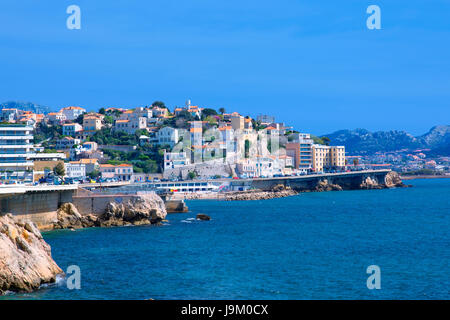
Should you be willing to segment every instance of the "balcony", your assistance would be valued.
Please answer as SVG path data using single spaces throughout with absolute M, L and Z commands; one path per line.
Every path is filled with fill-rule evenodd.
M 0 140 L 31 140 L 33 139 L 33 135 L 0 135 Z
M 0 162 L 0 167 L 31 167 L 34 165 L 33 161 L 27 161 L 11 160 L 7 160 L 1 159 Z

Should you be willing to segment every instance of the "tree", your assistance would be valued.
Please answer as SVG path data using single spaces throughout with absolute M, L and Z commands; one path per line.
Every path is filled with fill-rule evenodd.
M 206 108 L 204 109 L 203 109 L 202 113 L 202 117 L 205 118 L 209 116 L 213 116 L 218 114 L 217 113 L 216 110 L 210 108 Z
M 222 115 L 226 112 L 225 108 L 221 107 L 220 109 L 219 107 L 219 111 Z
M 155 101 L 152 103 L 152 107 L 166 108 L 166 106 L 164 102 L 160 101 Z
M 96 170 L 94 170 L 88 174 L 89 177 L 93 179 L 95 179 L 99 177 L 101 175 L 100 171 Z
M 106 113 L 105 107 L 104 109 L 103 107 L 99 109 L 99 113 L 105 115 Z
M 356 166 L 359 164 L 359 159 L 358 158 L 354 158 L 353 161 L 353 165 Z
M 249 140 L 245 140 L 244 147 L 244 154 L 245 158 L 249 158 L 250 142 Z
M 83 114 L 80 114 L 74 121 L 77 123 L 82 125 L 83 123 Z
M 323 143 L 328 146 L 330 142 L 330 138 L 329 138 L 325 136 L 321 137 Z
M 53 170 L 55 175 L 62 176 L 66 175 L 65 174 L 65 170 L 64 165 L 62 162 L 59 162 L 54 168 Z
M 197 176 L 196 172 L 194 171 L 189 171 L 188 176 L 189 179 L 192 180 L 196 178 Z

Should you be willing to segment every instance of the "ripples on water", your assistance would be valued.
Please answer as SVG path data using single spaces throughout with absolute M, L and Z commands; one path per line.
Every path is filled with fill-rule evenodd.
M 450 179 L 413 180 L 414 188 L 386 190 L 307 193 L 288 198 L 249 202 L 193 201 L 188 202 L 191 212 L 184 214 L 173 214 L 168 216 L 169 223 L 159 227 L 145 226 L 47 232 L 44 237 L 51 245 L 54 259 L 64 269 L 74 264 L 81 266 L 81 290 L 68 290 L 62 280 L 35 293 L 23 295 L 7 295 L 9 299 L 274 299 L 449 299 L 450 231 Z M 381 267 L 381 290 L 368 290 L 366 286 L 366 267 L 374 264 Z M 211 221 L 195 221 L 196 213 L 206 213 L 212 217 Z

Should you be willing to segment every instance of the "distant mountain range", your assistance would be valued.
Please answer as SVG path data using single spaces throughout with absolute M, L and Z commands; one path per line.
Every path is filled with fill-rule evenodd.
M 324 136 L 329 137 L 331 145 L 345 145 L 347 153 L 357 155 L 372 154 L 378 151 L 384 152 L 401 150 L 402 149 L 430 149 L 430 151 L 424 152 L 430 155 L 439 156 L 450 156 L 450 125 L 441 125 L 431 128 L 429 132 L 423 135 L 415 137 L 407 132 L 394 130 L 392 131 L 385 131 L 371 132 L 365 129 L 345 130 L 340 130 Z
M 32 112 L 41 114 L 42 113 L 46 113 L 51 112 L 51 108 L 47 106 L 39 105 L 31 102 L 17 101 L 6 101 L 8 102 L 1 103 L 0 106 L 0 110 L 4 108 L 15 108 L 26 111 L 32 111 Z

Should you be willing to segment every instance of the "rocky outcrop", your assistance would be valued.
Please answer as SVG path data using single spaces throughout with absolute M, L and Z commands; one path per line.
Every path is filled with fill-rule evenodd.
M 389 188 L 400 187 L 408 187 L 408 185 L 405 185 L 402 181 L 399 174 L 395 171 L 390 171 L 385 177 L 385 187 Z
M 92 214 L 88 215 L 81 215 L 72 203 L 65 203 L 58 209 L 57 216 L 57 220 L 52 227 L 55 229 L 66 229 L 71 228 L 75 229 L 79 228 L 120 226 L 132 224 L 132 225 L 155 224 L 160 222 L 165 218 L 167 214 L 163 200 L 155 194 L 146 194 L 142 195 L 138 195 L 124 202 L 110 201 L 104 213 L 98 216 Z
M 75 206 L 71 203 L 63 203 L 57 212 L 57 220 L 52 227 L 55 229 L 66 229 L 71 228 L 75 229 L 82 228 L 97 226 L 99 221 L 98 217 L 94 215 L 90 215 L 84 216 L 80 214 Z
M 384 185 L 380 185 L 376 180 L 370 177 L 366 177 L 363 181 L 360 186 L 360 189 L 364 189 L 368 190 L 373 189 L 382 189 L 386 187 Z
M 0 294 L 4 294 L 8 291 L 23 292 L 30 292 L 39 288 L 42 284 L 55 282 L 56 278 L 62 271 L 52 258 L 50 246 L 44 241 L 40 232 L 35 224 L 31 222 L 15 221 L 13 216 L 8 214 L 0 217 Z
M 297 192 L 289 187 L 285 187 L 285 186 L 281 184 L 273 187 L 271 191 L 253 190 L 244 191 L 236 192 L 231 192 L 225 193 L 225 200 L 231 201 L 250 200 L 263 200 L 277 198 L 286 197 L 299 194 Z
M 208 221 L 211 220 L 210 216 L 209 216 L 205 214 L 197 214 L 196 217 L 197 221 L 198 220 Z
M 323 180 L 318 181 L 314 191 L 320 192 L 327 191 L 341 191 L 344 189 L 339 185 L 330 183 L 327 179 L 323 179 Z
M 366 177 L 363 181 L 360 186 L 360 189 L 368 189 L 366 190 L 375 189 L 382 189 L 386 188 L 403 187 L 408 187 L 408 185 L 403 184 L 403 183 L 398 173 L 394 171 L 391 171 L 385 175 L 384 183 L 380 183 L 375 179 L 371 177 Z
M 106 212 L 101 217 L 100 222 L 101 226 L 111 226 L 129 224 L 137 225 L 144 224 L 153 224 L 161 222 L 165 218 L 167 214 L 164 202 L 160 197 L 154 194 L 146 194 L 137 196 L 123 203 L 119 203 L 115 201 L 109 203 Z

